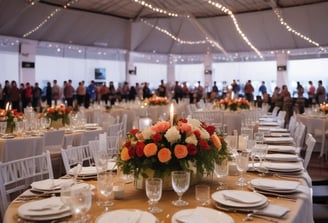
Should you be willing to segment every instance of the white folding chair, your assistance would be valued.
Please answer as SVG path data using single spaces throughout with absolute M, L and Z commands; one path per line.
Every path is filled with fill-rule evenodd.
M 107 154 L 111 157 L 115 157 L 119 152 L 119 144 L 120 136 L 116 135 L 118 136 L 107 136 L 106 141 L 106 148 Z M 89 142 L 89 147 L 93 158 L 95 153 L 100 150 L 100 141 L 98 140 L 92 140 L 90 141 Z
M 301 122 L 297 122 L 296 125 L 295 133 L 294 137 L 293 137 L 295 141 L 296 147 L 301 148 L 299 149 L 303 148 L 305 135 L 306 133 L 306 126 Z
M 29 188 L 31 183 L 35 181 L 46 179 L 53 179 L 53 172 L 52 168 L 50 154 L 48 150 L 40 155 L 31 156 L 26 158 L 0 163 L 0 181 L 1 205 L 1 212 L 2 218 L 5 211 L 11 201 L 24 191 Z
M 315 147 L 316 141 L 314 137 L 313 138 L 312 134 L 308 133 L 306 137 L 306 141 L 305 144 L 306 144 L 304 160 L 303 164 L 305 169 L 306 169 L 310 161 L 314 147 Z
M 318 118 L 310 118 L 312 119 L 307 119 L 306 125 L 307 129 L 307 133 L 311 133 L 314 138 L 315 138 L 316 142 L 321 144 L 320 151 L 320 157 L 324 157 L 323 156 L 326 152 L 325 148 L 326 144 L 326 135 L 327 137 L 326 130 L 326 125 L 325 120 Z
M 66 173 L 67 174 L 69 174 L 71 168 L 78 164 L 78 162 L 82 162 L 82 165 L 85 166 L 91 166 L 95 163 L 94 162 L 89 146 L 90 145 L 81 145 L 79 146 L 71 146 L 66 149 L 61 149 L 61 153 Z
M 56 130 L 52 131 L 48 131 L 44 133 L 44 151 L 49 150 L 50 152 L 51 153 L 56 152 L 60 153 L 60 149 L 63 147 L 64 143 L 64 138 L 65 130 Z
M 106 131 L 108 136 L 114 136 L 118 135 L 122 136 L 123 134 L 123 123 L 121 122 L 119 123 L 113 124 L 107 127 Z

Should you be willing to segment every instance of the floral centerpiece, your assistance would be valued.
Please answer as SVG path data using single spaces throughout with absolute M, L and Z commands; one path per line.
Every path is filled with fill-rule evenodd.
M 325 112 L 323 113 L 328 114 L 328 104 L 324 103 L 322 105 L 321 103 L 319 109 L 321 112 Z
M 144 99 L 142 103 L 142 104 L 146 106 L 150 105 L 148 106 L 164 105 L 168 105 L 169 103 L 169 102 L 168 98 L 164 97 L 160 97 L 153 95 L 155 96 L 153 96 L 149 98 Z
M 7 122 L 6 133 L 12 133 L 15 127 L 15 123 L 16 121 L 20 121 L 24 119 L 23 113 L 19 112 L 15 109 L 11 109 L 11 105 L 9 108 L 4 109 L 0 109 L 0 121 L 5 121 Z
M 225 98 L 227 99 L 222 99 L 218 101 L 214 102 L 214 108 L 222 108 L 228 110 L 235 111 L 243 109 L 250 109 L 250 102 L 244 98 L 238 98 L 240 99 L 233 98 L 235 99 Z
M 51 120 L 51 126 L 55 128 L 57 128 L 67 125 L 65 124 L 69 124 L 69 115 L 72 111 L 72 108 L 68 107 L 63 104 L 59 105 L 46 108 L 44 113 L 40 116 L 43 117 L 50 118 Z
M 172 127 L 169 121 L 161 121 L 141 131 L 137 129 L 133 129 L 128 132 L 126 141 L 121 148 L 117 163 L 125 174 L 134 174 L 135 178 L 141 177 L 146 178 L 151 174 L 156 177 L 161 177 L 170 176 L 170 172 L 174 170 L 196 170 L 197 174 L 202 175 L 212 172 L 214 168 L 214 162 L 219 162 L 228 156 L 228 152 L 226 143 L 221 135 L 217 134 L 215 127 L 194 119 L 178 119 L 175 117 Z

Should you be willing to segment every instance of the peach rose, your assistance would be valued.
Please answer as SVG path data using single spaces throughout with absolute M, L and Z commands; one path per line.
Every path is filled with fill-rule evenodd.
M 220 140 L 218 136 L 216 134 L 212 134 L 210 138 L 211 138 L 211 140 L 216 148 L 219 150 L 221 150 L 222 145 Z
M 192 127 L 191 125 L 186 123 L 180 122 L 179 125 L 179 130 L 180 128 L 181 132 L 186 132 L 184 133 L 190 134 L 192 131 Z
M 170 124 L 168 121 L 160 121 L 162 122 L 158 122 L 150 128 L 156 133 L 165 132 L 168 128 L 169 130 Z
M 157 145 L 154 143 L 150 143 L 146 145 L 145 145 L 144 150 L 144 154 L 147 158 L 148 157 L 155 155 L 157 152 Z
M 176 146 L 175 144 L 174 151 L 174 155 L 179 159 L 185 158 L 188 154 L 188 150 L 186 145 L 177 144 Z
M 163 148 L 161 149 L 160 149 L 157 155 L 159 160 L 161 163 L 165 163 L 169 161 L 170 159 L 171 161 L 171 151 L 167 148 Z
M 122 151 L 121 152 L 121 159 L 122 161 L 126 161 L 132 158 L 129 156 L 128 148 L 127 147 L 123 147 Z

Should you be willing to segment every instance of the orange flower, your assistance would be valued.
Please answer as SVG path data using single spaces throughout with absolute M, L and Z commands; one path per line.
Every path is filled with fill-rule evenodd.
M 146 145 L 145 145 L 144 149 L 144 153 L 146 157 L 149 157 L 155 155 L 157 151 L 157 145 L 154 143 L 150 143 Z
M 176 146 L 175 144 L 174 150 L 174 154 L 176 157 L 176 158 L 180 159 L 185 158 L 188 154 L 187 146 L 185 145 L 177 144 Z
M 129 156 L 128 148 L 126 147 L 124 147 L 121 152 L 121 159 L 122 161 L 126 161 L 132 158 Z
M 216 134 L 212 134 L 210 138 L 211 138 L 211 140 L 216 148 L 219 150 L 221 150 L 222 146 L 221 142 L 219 138 Z
M 160 149 L 157 155 L 159 160 L 161 163 L 165 163 L 169 161 L 170 159 L 171 161 L 171 151 L 167 148 L 163 148 L 161 149 Z

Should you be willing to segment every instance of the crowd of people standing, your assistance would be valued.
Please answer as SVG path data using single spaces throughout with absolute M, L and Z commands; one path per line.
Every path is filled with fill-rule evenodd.
M 210 92 L 207 92 L 199 80 L 196 86 L 188 86 L 186 82 L 175 81 L 174 86 L 168 86 L 162 79 L 156 89 L 150 89 L 149 83 L 145 82 L 140 84 L 131 85 L 126 81 L 115 86 L 113 81 L 109 81 L 108 86 L 106 82 L 101 83 L 97 83 L 92 79 L 87 86 L 83 80 L 79 82 L 75 89 L 71 79 L 63 82 L 62 86 L 58 85 L 57 80 L 48 81 L 45 87 L 41 89 L 37 81 L 32 86 L 29 82 L 17 84 L 15 80 L 11 81 L 6 80 L 3 88 L 0 82 L 0 108 L 4 108 L 7 101 L 12 103 L 12 108 L 22 112 L 26 106 L 30 105 L 36 110 L 42 110 L 41 102 L 45 102 L 47 106 L 50 106 L 64 103 L 70 106 L 80 106 L 89 107 L 90 103 L 103 101 L 105 104 L 114 105 L 116 102 L 140 100 L 156 95 L 160 97 L 166 97 L 174 99 L 177 103 L 184 98 L 188 98 L 191 103 L 196 103 L 202 100 L 211 102 L 226 97 L 244 97 L 251 102 L 260 100 L 271 105 L 271 109 L 276 106 L 292 113 L 296 106 L 301 114 L 304 110 L 304 106 L 319 103 L 323 103 L 326 99 L 326 90 L 321 79 L 316 88 L 311 80 L 308 83 L 307 92 L 308 98 L 304 98 L 304 88 L 298 81 L 297 86 L 297 98 L 295 102 L 292 97 L 286 84 L 281 87 L 276 86 L 272 95 L 270 96 L 264 81 L 262 81 L 258 91 L 261 96 L 254 96 L 254 87 L 250 79 L 241 87 L 239 83 L 235 80 L 228 86 L 228 90 L 224 94 L 220 94 L 216 81 L 214 81 Z

